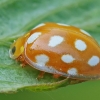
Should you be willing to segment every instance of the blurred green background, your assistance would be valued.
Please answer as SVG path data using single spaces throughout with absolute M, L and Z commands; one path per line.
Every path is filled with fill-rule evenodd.
M 17 71 L 16 70 L 18 66 L 16 63 L 9 59 L 7 50 L 9 49 L 10 43 L 11 42 L 18 37 L 28 31 L 36 25 L 42 22 L 56 22 L 74 25 L 83 29 L 84 29 L 90 33 L 98 42 L 100 45 L 100 0 L 48 0 L 0 0 L 0 66 L 0 70 L 1 70 L 2 67 L 2 71 L 0 71 L 0 84 L 0 89 L 8 89 L 10 85 L 7 86 L 6 80 L 7 80 L 13 83 L 15 82 L 14 86 L 16 87 L 17 81 L 19 82 L 23 81 L 23 82 L 19 84 L 23 85 L 24 80 L 31 82 L 32 75 L 30 78 L 31 74 L 27 74 L 30 79 L 31 80 L 25 79 L 23 80 L 19 79 L 19 81 L 15 76 L 15 79 L 13 79 L 14 73 L 16 73 Z M 0 95 L 0 99 L 3 100 L 23 100 L 21 99 L 28 100 L 62 100 L 60 99 L 67 100 L 92 100 L 97 99 L 95 100 L 100 100 L 100 82 L 99 80 L 97 81 L 91 81 L 73 85 L 69 85 L 65 87 L 59 88 L 55 90 L 47 91 L 36 92 L 35 90 L 34 92 L 23 90 L 18 90 L 17 93 L 10 94 L 2 93 Z M 12 68 L 15 64 L 17 66 L 15 70 L 14 71 L 13 76 L 9 71 L 9 75 L 7 71 L 6 70 L 6 74 L 2 73 L 5 67 L 1 66 L 1 64 L 8 66 L 12 66 Z M 18 72 L 21 75 L 25 75 L 20 72 Z M 3 74 L 6 75 L 3 77 L 1 77 L 1 75 L 3 76 Z M 18 69 L 22 71 L 22 69 L 18 68 Z M 6 83 L 4 85 L 3 81 L 4 82 Z M 13 86 L 11 85 L 10 89 Z M 26 75 L 25 77 L 22 78 L 26 78 Z M 27 72 L 22 72 L 25 73 Z M 12 79 L 9 78 L 11 77 Z

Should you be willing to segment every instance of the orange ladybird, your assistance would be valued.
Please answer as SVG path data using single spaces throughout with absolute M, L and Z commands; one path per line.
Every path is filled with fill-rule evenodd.
M 9 52 L 11 58 L 16 59 L 22 62 L 24 67 L 24 64 L 28 64 L 32 67 L 41 71 L 59 75 L 66 77 L 74 78 L 79 79 L 86 79 L 84 80 L 92 79 L 96 79 L 100 78 L 100 48 L 98 44 L 92 37 L 90 34 L 83 30 L 69 25 L 58 23 L 42 23 L 34 28 L 28 33 L 20 37 L 12 44 L 10 49 Z

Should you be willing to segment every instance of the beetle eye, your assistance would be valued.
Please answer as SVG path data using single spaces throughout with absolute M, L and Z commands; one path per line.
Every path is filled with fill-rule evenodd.
M 12 51 L 12 54 L 14 54 L 16 50 L 16 47 L 14 46 L 11 51 Z

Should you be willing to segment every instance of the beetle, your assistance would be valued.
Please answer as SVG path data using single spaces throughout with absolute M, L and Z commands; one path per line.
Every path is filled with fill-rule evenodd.
M 43 72 L 51 73 L 55 75 L 59 75 L 61 76 L 73 78 L 78 79 L 82 79 L 86 80 L 93 79 L 99 79 L 100 75 L 100 47 L 99 45 L 91 35 L 87 32 L 79 28 L 65 24 L 48 22 L 49 23 L 44 23 L 40 24 L 27 33 L 17 39 L 11 46 L 9 50 L 10 57 L 19 61 L 21 61 L 22 65 L 28 64 L 32 67 Z

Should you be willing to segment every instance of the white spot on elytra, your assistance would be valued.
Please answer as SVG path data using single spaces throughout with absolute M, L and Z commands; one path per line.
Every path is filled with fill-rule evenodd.
M 35 57 L 37 64 L 39 64 L 43 66 L 49 61 L 49 57 L 47 55 L 41 54 L 42 55 L 38 55 Z
M 40 27 L 45 25 L 45 23 L 42 23 L 33 28 L 33 30 Z
M 60 36 L 52 36 L 50 39 L 48 46 L 54 47 L 62 43 L 64 39 L 64 38 Z
M 77 69 L 76 68 L 72 68 L 70 69 L 66 72 L 70 75 L 77 75 Z
M 71 26 L 69 25 L 60 23 L 56 23 L 59 25 L 64 26 Z
M 76 40 L 75 43 L 75 48 L 81 51 L 82 51 L 86 50 L 87 46 L 85 42 L 81 40 Z
M 80 31 L 86 35 L 91 36 L 89 33 L 84 30 L 80 29 Z
M 88 63 L 91 67 L 96 66 L 99 62 L 100 60 L 98 56 L 93 56 L 89 59 Z
M 66 63 L 72 63 L 75 59 L 76 58 L 72 58 L 74 57 L 68 54 L 64 55 L 61 57 L 61 59 L 62 61 Z
M 35 41 L 42 33 L 40 32 L 36 32 L 34 33 L 28 38 L 27 43 L 29 44 Z

